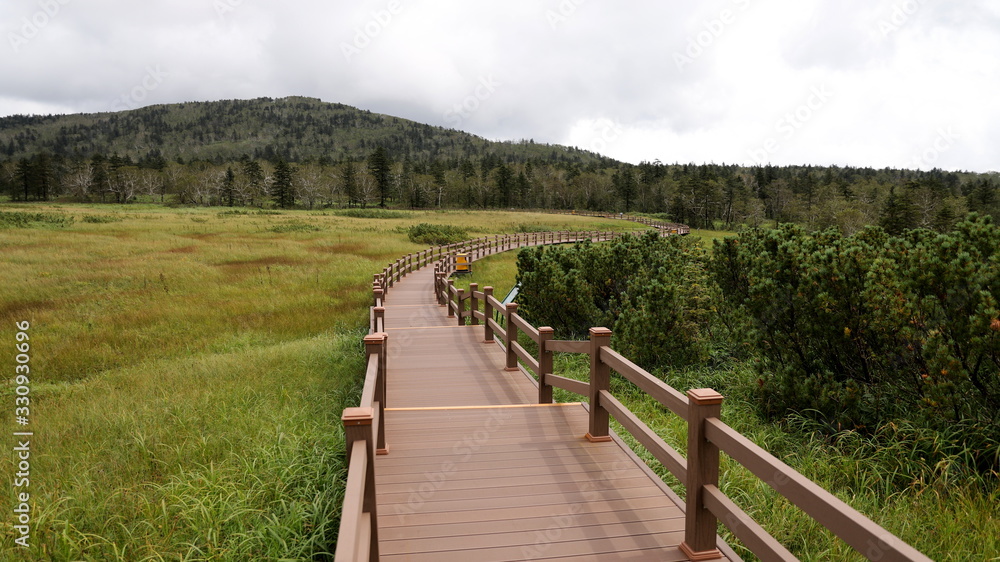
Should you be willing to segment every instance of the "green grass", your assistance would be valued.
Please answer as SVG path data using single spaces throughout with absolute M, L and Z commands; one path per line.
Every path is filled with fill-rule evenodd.
M 362 335 L 367 324 L 371 276 L 399 256 L 426 248 L 408 241 L 404 228 L 421 223 L 454 225 L 474 236 L 506 232 L 514 225 L 536 225 L 541 229 L 593 228 L 591 219 L 531 213 L 483 212 L 400 212 L 401 218 L 361 217 L 305 211 L 262 213 L 255 209 L 185 209 L 148 205 L 51 205 L 7 204 L 0 211 L 18 225 L 0 230 L 5 265 L 0 270 L 0 345 L 13 346 L 16 322 L 31 322 L 31 458 L 32 548 L 17 548 L 11 527 L 0 538 L 0 560 L 229 560 L 328 559 L 335 546 L 343 480 L 342 408 L 356 404 L 363 371 Z M 26 429 L 14 424 L 12 384 L 0 387 L 0 403 L 8 405 L 0 427 L 8 435 Z M 0 496 L 0 512 L 12 514 L 15 488 Z M 0 474 L 16 473 L 13 454 L 1 456 Z M 7 372 L 13 372 L 14 354 L 1 359 Z

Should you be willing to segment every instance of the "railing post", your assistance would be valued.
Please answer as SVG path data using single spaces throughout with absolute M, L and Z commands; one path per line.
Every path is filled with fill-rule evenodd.
M 494 288 L 492 286 L 488 286 L 483 289 L 484 295 L 484 327 L 484 343 L 494 343 L 494 333 L 489 321 L 494 317 L 493 307 L 490 299 L 493 295 Z
M 457 317 L 459 326 L 464 326 L 465 318 L 464 320 L 465 312 L 465 305 L 463 299 L 465 293 L 465 289 L 458 289 L 456 298 L 457 310 Z
M 389 454 L 385 441 L 385 427 L 384 418 L 385 400 L 387 393 L 386 385 L 387 359 L 387 335 L 384 331 L 364 337 L 364 342 L 369 360 L 375 354 L 378 358 L 378 366 L 374 400 L 378 401 L 379 417 L 378 427 L 374 430 L 376 438 L 375 446 L 376 454 L 381 455 Z
M 379 560 L 379 554 L 378 547 L 377 510 L 375 486 L 373 428 L 374 409 L 370 407 L 346 408 L 342 415 L 342 422 L 344 426 L 346 451 L 347 455 L 347 465 L 350 466 L 350 461 L 355 442 L 362 440 L 366 441 L 367 468 L 365 479 L 365 488 L 363 492 L 363 513 L 368 514 L 371 519 L 370 532 L 369 560 Z
M 377 286 L 373 291 L 374 297 L 374 301 L 373 306 L 378 307 L 383 306 L 384 292 L 381 288 Z
M 506 362 L 505 371 L 518 371 L 517 357 L 513 348 L 512 343 L 517 341 L 517 328 L 512 320 L 513 315 L 517 313 L 518 303 L 508 303 L 505 309 L 506 327 L 505 325 L 506 335 L 505 341 L 506 353 Z
M 479 325 L 479 320 L 476 316 L 476 313 L 479 312 L 479 299 L 475 296 L 479 288 L 478 283 L 470 283 L 469 289 L 470 293 L 470 303 L 471 319 L 470 324 L 474 326 Z
M 538 404 L 551 404 L 553 401 L 553 389 L 551 385 L 547 383 L 546 376 L 553 373 L 553 352 L 547 349 L 547 342 L 554 339 L 554 329 L 550 327 L 538 327 L 540 339 L 539 348 L 539 364 L 538 381 L 539 385 Z
M 589 393 L 590 410 L 589 431 L 586 436 L 590 442 L 603 442 L 612 441 L 609 432 L 609 414 L 600 403 L 600 390 L 610 390 L 610 367 L 600 360 L 600 348 L 610 346 L 612 331 L 604 327 L 595 327 L 590 329 L 590 357 L 591 363 Z
M 455 307 L 452 300 L 452 292 L 451 290 L 454 285 L 454 280 L 448 278 L 445 295 L 448 306 L 448 318 L 455 318 Z
M 716 547 L 716 537 L 717 519 L 704 505 L 703 498 L 704 485 L 718 486 L 719 466 L 719 448 L 705 438 L 705 419 L 719 417 L 723 400 L 722 395 L 711 389 L 690 389 L 688 393 L 688 453 L 687 462 L 685 539 L 680 546 L 681 551 L 691 560 L 710 560 L 722 558 L 722 554 Z
M 438 302 L 439 306 L 446 306 L 446 297 L 447 299 L 445 277 L 444 272 L 440 270 L 440 265 L 437 265 L 435 273 L 435 284 Z

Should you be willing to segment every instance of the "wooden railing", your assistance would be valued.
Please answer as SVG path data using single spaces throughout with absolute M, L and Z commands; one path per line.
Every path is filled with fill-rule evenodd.
M 870 560 L 929 561 L 927 557 L 759 447 L 720 420 L 723 397 L 712 389 L 691 389 L 684 395 L 610 348 L 612 331 L 602 327 L 591 328 L 588 341 L 562 341 L 553 339 L 552 327 L 535 328 L 517 313 L 517 303 L 502 305 L 492 294 L 491 286 L 479 293 L 478 286 L 471 286 L 468 296 L 449 282 L 437 284 L 439 302 L 445 302 L 462 324 L 464 317 L 484 322 L 484 342 L 499 338 L 507 355 L 506 370 L 525 370 L 537 379 L 539 403 L 552 403 L 553 386 L 589 398 L 589 427 L 586 436 L 592 442 L 612 440 L 608 424 L 611 416 L 686 486 L 686 527 L 682 551 L 692 560 L 709 560 L 723 557 L 716 547 L 716 521 L 722 521 L 743 544 L 762 560 L 797 560 L 792 554 L 719 490 L 719 451 L 725 453 Z M 610 373 L 612 369 L 688 423 L 687 459 L 671 447 L 610 392 Z M 555 352 L 588 354 L 591 360 L 588 383 L 553 374 L 553 356 Z M 538 348 L 533 356 L 518 341 L 519 334 L 525 334 Z M 473 303 L 467 313 L 462 302 L 467 298 Z M 494 310 L 502 316 L 502 324 L 493 320 Z
M 385 301 L 393 286 L 408 274 L 434 263 L 436 273 L 435 291 L 450 290 L 457 303 L 450 311 L 450 316 L 457 316 L 460 323 L 471 317 L 475 323 L 486 319 L 483 313 L 464 312 L 465 292 L 446 282 L 446 277 L 455 271 L 457 253 L 467 253 L 472 261 L 496 253 L 526 246 L 575 242 L 586 240 L 599 241 L 609 240 L 624 233 L 589 231 L 561 231 L 490 236 L 432 248 L 404 256 L 391 263 L 373 277 L 369 332 L 364 341 L 367 352 L 367 366 L 365 380 L 359 407 L 345 409 L 342 416 L 344 428 L 348 470 L 345 495 L 335 556 L 337 561 L 378 560 L 378 533 L 374 470 L 374 457 L 388 453 L 385 437 L 384 415 L 386 392 L 387 342 L 385 315 Z M 442 305 L 448 300 L 443 297 L 438 300 Z M 477 310 L 479 300 L 473 300 Z M 488 289 L 491 299 L 493 289 Z M 490 317 L 489 323 L 496 324 Z
M 374 456 L 387 453 L 383 420 L 385 407 L 386 383 L 387 336 L 383 331 L 367 335 L 364 340 L 367 354 L 367 370 L 359 407 L 345 409 L 342 416 L 345 432 L 348 473 L 336 553 L 336 560 L 378 560 L 378 531 L 375 489 Z
M 659 230 L 665 234 L 669 235 L 673 234 L 686 235 L 690 233 L 690 228 L 688 225 L 676 223 L 667 223 L 644 217 L 622 213 L 614 213 L 571 210 L 573 211 L 548 211 L 557 214 L 568 215 L 603 218 L 619 220 L 626 220 L 639 223 Z
M 517 303 L 503 304 L 493 294 L 493 288 L 471 284 L 468 291 L 456 288 L 448 278 L 455 269 L 455 255 L 460 252 L 470 253 L 470 260 L 524 246 L 588 240 L 607 240 L 622 234 L 606 232 L 552 232 L 487 237 L 433 248 L 397 259 L 374 276 L 369 335 L 365 339 L 368 363 L 360 407 L 345 409 L 343 416 L 348 464 L 348 476 L 336 555 L 337 560 L 378 560 L 378 536 L 374 472 L 374 455 L 387 453 L 384 430 L 386 347 L 384 299 L 395 283 L 411 272 L 434 263 L 437 300 L 459 324 L 482 325 L 485 342 L 496 342 L 506 351 L 506 370 L 525 370 L 538 380 L 538 403 L 552 403 L 554 387 L 587 397 L 590 405 L 587 438 L 594 442 L 613 439 L 608 423 L 613 418 L 685 485 L 687 490 L 685 539 L 681 548 L 694 561 L 721 557 L 715 545 L 717 521 L 721 520 L 744 545 L 763 560 L 795 560 L 794 556 L 718 489 L 720 451 L 724 452 L 870 560 L 929 560 L 928 558 L 738 433 L 719 419 L 723 397 L 711 389 L 695 389 L 682 394 L 611 349 L 611 330 L 592 327 L 589 341 L 559 341 L 550 327 L 536 328 L 519 315 Z M 687 459 L 665 442 L 610 392 L 610 372 L 614 370 L 688 423 Z M 576 380 L 553 374 L 553 353 L 578 353 L 590 356 L 590 381 Z M 665 234 L 681 234 L 690 231 L 683 225 L 660 225 L 641 217 L 587 214 L 632 220 L 658 228 Z M 518 342 L 519 334 L 524 334 L 538 347 L 534 355 Z

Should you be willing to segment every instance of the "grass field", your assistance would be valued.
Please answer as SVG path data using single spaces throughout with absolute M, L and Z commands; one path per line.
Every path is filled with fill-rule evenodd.
M 623 228 L 618 221 L 601 222 L 581 217 L 502 212 L 262 212 L 240 209 L 174 209 L 152 206 L 0 205 L 0 347 L 9 382 L 0 389 L 1 426 L 7 435 L 31 430 L 29 485 L 0 494 L 0 511 L 8 522 L 0 541 L 1 560 L 183 560 L 322 559 L 333 550 L 340 502 L 343 454 L 340 412 L 356 402 L 363 370 L 362 344 L 372 274 L 400 255 L 424 248 L 407 240 L 407 227 L 421 222 L 458 225 L 475 235 L 539 229 Z M 15 324 L 30 323 L 30 413 L 27 427 L 15 424 Z M 30 549 L 18 547 L 13 526 L 18 491 L 31 493 Z M 13 482 L 18 460 L 11 453 L 0 458 L 0 473 Z

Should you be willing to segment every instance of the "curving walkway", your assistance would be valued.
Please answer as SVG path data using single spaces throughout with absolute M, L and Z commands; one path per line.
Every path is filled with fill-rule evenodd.
M 433 298 L 434 269 L 425 267 L 397 282 L 384 304 L 388 348 L 385 423 L 389 453 L 375 458 L 380 556 L 385 560 L 443 561 L 558 560 L 687 560 L 678 547 L 684 537 L 683 503 L 620 440 L 595 444 L 587 440 L 588 414 L 582 403 L 537 405 L 537 383 L 522 371 L 504 371 L 505 353 L 496 343 L 483 343 L 483 326 L 459 326 Z M 732 551 L 719 540 L 720 549 L 735 561 Z

